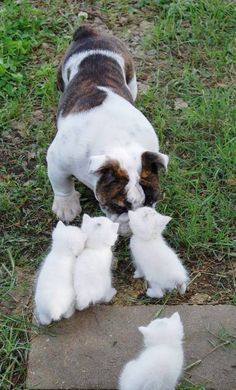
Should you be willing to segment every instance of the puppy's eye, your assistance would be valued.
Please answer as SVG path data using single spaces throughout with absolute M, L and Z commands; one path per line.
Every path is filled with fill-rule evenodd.
M 108 185 L 116 181 L 116 177 L 115 177 L 113 172 L 110 170 L 106 172 L 104 176 L 104 177 L 106 181 L 106 185 Z
M 97 223 L 96 226 L 99 227 L 103 224 L 100 223 Z

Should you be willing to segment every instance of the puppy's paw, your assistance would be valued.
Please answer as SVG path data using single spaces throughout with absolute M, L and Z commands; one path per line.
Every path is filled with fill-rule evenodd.
M 133 278 L 136 279 L 144 277 L 143 273 L 139 270 L 136 270 L 133 275 Z
M 64 313 L 63 317 L 67 319 L 71 317 L 74 313 L 75 312 L 75 308 L 74 305 L 72 306 Z
M 107 295 L 105 299 L 105 303 L 106 301 L 107 303 L 111 301 L 115 295 L 116 295 L 117 291 L 115 288 L 111 288 L 111 289 Z
M 183 284 L 178 284 L 177 286 L 178 292 L 179 290 L 180 295 L 184 295 L 186 291 L 186 287 L 187 287 L 185 282 L 181 283 Z
M 53 212 L 57 215 L 58 219 L 59 219 L 66 222 L 71 222 L 77 216 L 81 213 L 80 199 L 80 194 L 76 191 L 74 191 L 71 195 L 64 197 L 54 195 L 54 200 L 52 208 Z
M 90 302 L 86 299 L 85 300 L 79 299 L 78 301 L 77 299 L 76 305 L 76 309 L 80 311 L 81 311 L 89 307 Z
M 45 326 L 50 324 L 52 322 L 52 318 L 50 316 L 43 312 L 36 312 L 35 315 L 35 323 L 38 325 L 45 325 Z
M 163 297 L 163 293 L 161 289 L 156 290 L 158 289 L 156 289 L 148 288 L 146 294 L 148 296 L 151 298 L 161 298 Z

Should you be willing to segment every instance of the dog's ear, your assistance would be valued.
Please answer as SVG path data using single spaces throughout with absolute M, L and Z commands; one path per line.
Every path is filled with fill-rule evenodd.
M 158 169 L 162 168 L 166 168 L 164 169 L 167 170 L 168 163 L 169 161 L 169 157 L 166 155 L 159 152 L 157 153 L 147 151 L 142 154 L 142 168 L 144 171 L 148 171 L 157 175 Z
M 121 168 L 119 162 L 116 160 L 114 160 L 109 157 L 105 155 L 96 155 L 98 156 L 93 156 L 90 158 L 89 171 L 90 173 L 94 173 L 95 175 L 99 176 L 103 175 L 103 180 L 108 184 L 112 183 L 115 180 L 119 179 L 119 180 L 123 178 L 128 180 L 128 176 L 126 171 Z

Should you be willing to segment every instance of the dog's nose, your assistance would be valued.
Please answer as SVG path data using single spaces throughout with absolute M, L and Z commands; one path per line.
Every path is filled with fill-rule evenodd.
M 132 210 L 136 210 L 138 208 L 142 206 L 145 200 L 145 195 L 143 190 L 141 186 L 140 185 L 136 185 L 129 189 L 127 199 L 131 204 L 132 206 Z

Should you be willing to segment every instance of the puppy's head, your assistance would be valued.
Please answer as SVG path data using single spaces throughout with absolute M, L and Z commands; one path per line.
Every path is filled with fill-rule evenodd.
M 129 220 L 129 224 L 133 234 L 144 240 L 149 240 L 157 237 L 162 234 L 163 231 L 171 219 L 171 217 L 160 214 L 155 211 L 155 209 L 148 207 L 142 207 L 136 210 L 128 212 Z
M 74 256 L 78 256 L 80 254 L 84 247 L 87 236 L 81 230 L 81 229 L 75 226 L 67 226 L 61 221 L 59 221 L 56 227 L 53 232 L 52 236 L 53 240 L 53 247 L 58 249 L 61 250 L 65 250 L 66 249 L 71 252 Z
M 159 153 L 145 152 L 134 157 L 120 152 L 118 156 L 110 156 L 102 155 L 92 156 L 90 160 L 89 172 L 96 175 L 97 179 L 95 191 L 95 195 L 99 203 L 101 208 L 106 214 L 110 218 L 119 222 L 114 216 L 118 217 L 131 210 L 135 210 L 143 205 L 154 206 L 158 199 L 160 189 L 158 172 L 161 167 L 167 168 L 168 160 L 168 156 Z
M 81 229 L 87 236 L 86 246 L 90 248 L 97 248 L 103 246 L 113 246 L 117 238 L 117 234 L 119 226 L 119 224 L 111 221 L 105 217 L 96 217 L 92 218 L 86 214 L 84 214 Z
M 144 344 L 148 347 L 161 344 L 172 345 L 170 346 L 181 345 L 184 334 L 184 331 L 182 322 L 178 313 L 179 312 L 175 312 L 171 317 L 167 318 L 156 319 L 150 322 L 150 323 L 147 327 L 142 326 L 138 328 L 142 334 L 144 338 Z

